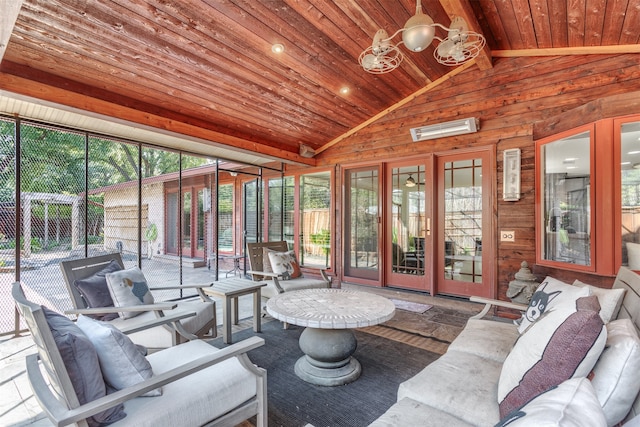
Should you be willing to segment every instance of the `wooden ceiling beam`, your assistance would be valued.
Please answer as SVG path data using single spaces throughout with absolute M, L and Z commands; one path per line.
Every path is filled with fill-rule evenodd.
M 210 145 L 258 154 L 274 160 L 309 166 L 315 166 L 316 160 L 312 158 L 305 158 L 295 153 L 222 133 L 217 131 L 186 123 L 156 114 L 139 110 L 89 96 L 26 79 L 15 75 L 0 72 L 0 89 L 10 92 L 54 103 L 101 115 L 171 132 L 178 134 L 197 138 L 210 143 Z
M 7 46 L 12 33 L 23 2 L 23 0 L 0 0 L 0 62 L 2 61 Z
M 474 12 L 467 0 L 440 0 L 442 7 L 451 19 L 458 16 L 464 19 L 468 26 L 470 31 L 473 31 L 482 34 L 481 28 L 478 22 Z M 475 58 L 475 62 L 481 70 L 487 70 L 492 68 L 492 55 L 489 48 L 486 44 L 485 46 L 478 56 Z
M 513 57 L 536 56 L 551 56 L 574 55 L 607 54 L 615 54 L 640 53 L 640 45 L 635 44 L 629 45 L 601 46 L 582 46 L 558 48 L 525 49 L 507 50 L 494 50 L 490 53 L 494 58 L 501 57 Z

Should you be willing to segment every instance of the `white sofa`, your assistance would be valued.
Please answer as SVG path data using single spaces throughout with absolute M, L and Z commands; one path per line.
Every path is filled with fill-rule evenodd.
M 605 324 L 603 334 L 607 339 L 605 348 L 595 349 L 594 367 L 589 369 L 590 375 L 578 375 L 575 379 L 563 382 L 557 388 L 539 395 L 515 412 L 530 414 L 528 422 L 525 417 L 510 424 L 501 418 L 498 395 L 501 381 L 506 382 L 503 367 L 513 360 L 516 347 L 522 349 L 529 331 L 525 331 L 517 344 L 521 335 L 515 323 L 481 319 L 494 305 L 505 305 L 525 310 L 526 306 L 477 298 L 473 300 L 486 303 L 485 310 L 470 320 L 442 357 L 399 386 L 396 404 L 371 424 L 372 427 L 396 426 L 429 426 L 566 425 L 594 426 L 615 425 L 623 420 L 631 420 L 640 410 L 640 400 L 637 396 L 640 385 L 640 341 L 637 335 L 640 323 L 640 276 L 622 266 L 612 288 L 625 290 L 609 292 L 589 287 L 589 293 L 597 296 L 603 309 L 599 312 L 601 318 L 608 303 L 612 321 Z M 606 294 L 623 294 L 618 303 L 604 302 Z M 624 348 L 627 353 L 623 362 L 614 358 Z M 619 327 L 625 331 L 622 345 Z M 541 316 L 537 329 L 544 322 Z M 549 312 L 545 319 L 552 317 Z M 572 419 L 578 424 L 571 424 Z

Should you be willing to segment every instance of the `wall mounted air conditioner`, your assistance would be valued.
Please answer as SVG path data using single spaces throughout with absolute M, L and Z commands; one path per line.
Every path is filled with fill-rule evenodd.
M 452 121 L 410 129 L 411 134 L 414 142 L 427 140 L 450 136 L 459 135 L 477 132 L 479 129 L 479 120 L 475 118 L 468 118 L 464 119 Z

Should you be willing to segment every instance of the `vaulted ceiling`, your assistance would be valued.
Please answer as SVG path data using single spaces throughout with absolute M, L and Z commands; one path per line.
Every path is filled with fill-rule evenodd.
M 453 16 L 463 16 L 471 29 L 484 35 L 488 44 L 474 61 L 462 67 L 446 67 L 433 58 L 434 45 L 419 54 L 407 52 L 398 70 L 380 76 L 367 73 L 358 64 L 358 55 L 372 43 L 373 35 L 381 28 L 392 34 L 415 13 L 415 0 L 178 0 L 1 0 L 0 5 L 0 97 L 32 97 L 79 110 L 182 135 L 233 150 L 227 157 L 240 156 L 244 150 L 289 162 L 314 164 L 298 154 L 301 142 L 319 153 L 418 91 L 428 90 L 456 73 L 470 69 L 490 70 L 494 58 L 527 55 L 556 55 L 640 52 L 640 0 L 422 0 L 422 9 L 438 23 L 448 26 Z M 283 44 L 284 53 L 272 53 L 272 44 Z M 446 31 L 437 28 L 437 36 L 446 38 Z

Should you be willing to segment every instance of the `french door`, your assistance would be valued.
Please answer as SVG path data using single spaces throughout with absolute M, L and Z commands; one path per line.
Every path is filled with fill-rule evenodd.
M 355 283 L 374 284 L 380 284 L 380 257 L 379 238 L 381 230 L 380 168 L 375 166 L 349 170 L 345 171 L 345 204 L 344 275 Z
M 467 296 L 480 296 L 491 297 L 494 282 L 493 251 L 492 208 L 495 176 L 492 172 L 493 154 L 489 150 L 480 152 L 439 156 L 437 162 L 438 189 L 437 194 L 438 229 L 437 234 L 437 293 Z
M 431 246 L 430 219 L 430 205 L 432 180 L 427 178 L 427 166 L 423 164 L 408 163 L 391 163 L 386 165 L 385 218 L 385 237 L 384 241 L 386 265 L 385 273 L 386 285 L 421 290 L 427 290 L 430 282 L 431 264 L 430 256 L 432 252 L 428 250 Z
M 181 253 L 183 257 L 194 258 L 205 258 L 205 203 L 206 199 L 204 186 L 183 188 L 181 196 L 181 209 L 179 205 L 178 192 L 167 192 L 166 253 L 174 255 L 179 255 L 178 249 L 181 245 L 182 249 Z
M 493 296 L 495 276 L 493 265 L 494 255 L 492 210 L 495 176 L 494 153 L 490 149 L 463 153 L 428 155 L 418 160 L 391 162 L 375 166 L 345 170 L 344 279 L 351 282 L 427 291 L 433 294 L 448 294 L 462 296 Z

